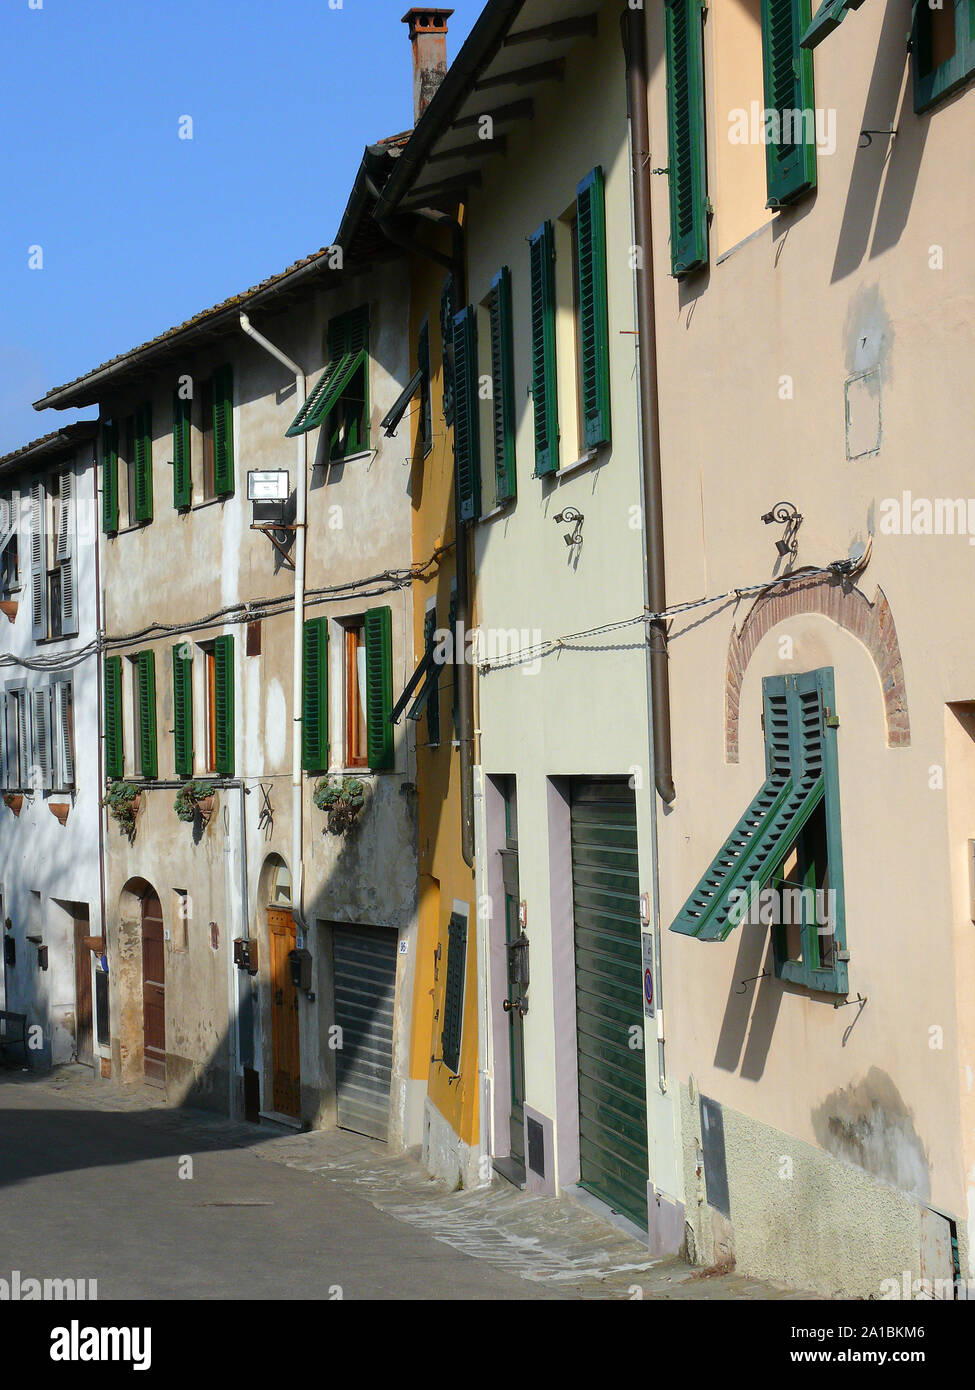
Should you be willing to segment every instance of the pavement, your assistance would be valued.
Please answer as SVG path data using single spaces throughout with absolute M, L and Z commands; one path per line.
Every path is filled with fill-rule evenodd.
M 520 1192 L 500 1178 L 485 1188 L 447 1192 L 409 1155 L 394 1153 L 383 1143 L 340 1130 L 300 1133 L 238 1122 L 203 1111 L 167 1107 L 162 1093 L 148 1088 L 118 1089 L 78 1065 L 45 1074 L 0 1071 L 0 1281 L 19 1269 L 20 1277 L 96 1279 L 98 1299 L 136 1299 L 633 1300 L 791 1300 L 809 1296 L 732 1273 L 708 1277 L 678 1259 L 652 1261 L 644 1245 L 571 1197 L 552 1198 Z

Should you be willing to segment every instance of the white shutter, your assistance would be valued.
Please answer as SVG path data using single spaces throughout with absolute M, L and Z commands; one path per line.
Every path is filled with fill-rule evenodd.
M 75 781 L 72 720 L 73 694 L 71 678 L 57 682 L 53 687 L 54 707 L 54 719 L 56 730 L 56 753 L 55 772 L 57 789 L 64 790 L 74 786 Z
M 46 491 L 44 481 L 39 481 L 31 485 L 30 554 L 32 635 L 35 640 L 48 637 L 46 554 Z
M 33 759 L 35 776 L 31 778 L 32 784 L 44 789 L 51 789 L 53 779 L 51 704 L 51 693 L 49 685 L 31 690 L 31 718 L 33 737 Z
M 25 689 L 19 689 L 14 696 L 13 720 L 15 724 L 17 789 L 21 790 L 26 789 L 29 780 L 28 775 L 29 747 L 27 713 L 27 693 Z
M 7 765 L 7 697 L 5 691 L 0 691 L 0 790 L 8 790 Z
M 17 499 L 15 493 L 0 495 L 0 553 L 4 550 L 17 530 Z
M 61 591 L 61 631 L 63 636 L 76 635 L 78 631 L 76 568 L 75 554 L 77 545 L 75 478 L 73 471 L 70 467 L 61 475 L 57 543 L 57 559 L 60 563 Z

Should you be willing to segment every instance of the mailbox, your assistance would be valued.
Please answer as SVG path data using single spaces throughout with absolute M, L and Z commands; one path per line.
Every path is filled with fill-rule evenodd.
M 258 944 L 256 938 L 236 938 L 234 942 L 234 964 L 240 969 L 252 975 L 257 974 L 258 964 Z
M 292 983 L 295 988 L 307 992 L 311 990 L 312 981 L 311 968 L 312 962 L 311 953 L 306 949 L 292 949 L 288 957 Z

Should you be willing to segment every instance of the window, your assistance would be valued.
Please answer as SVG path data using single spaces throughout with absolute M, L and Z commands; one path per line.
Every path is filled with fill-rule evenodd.
M 212 500 L 216 495 L 214 485 L 214 449 L 213 382 L 208 380 L 201 384 L 200 399 L 201 462 L 202 470 L 202 496 L 204 501 Z
M 8 684 L 3 694 L 2 707 L 3 721 L 0 730 L 0 755 L 0 771 L 4 789 L 20 791 L 29 789 L 31 752 L 28 735 L 27 690 L 23 684 Z
M 216 659 L 213 644 L 202 645 L 203 664 L 205 675 L 204 685 L 205 695 L 205 726 L 206 730 L 204 771 L 215 773 L 217 762 L 217 740 Z
M 510 270 L 505 265 L 493 279 L 489 295 L 479 304 L 477 319 L 478 375 L 481 381 L 491 381 L 491 393 L 479 391 L 481 452 L 485 465 L 481 471 L 482 511 L 488 513 L 514 499 L 516 494 L 514 386 L 511 279 Z
M 204 696 L 201 713 L 203 725 L 204 772 L 229 777 L 234 775 L 235 763 L 234 637 L 227 635 L 199 644 Z
M 779 978 L 817 990 L 840 994 L 847 993 L 847 965 L 837 753 L 837 729 L 831 668 L 795 675 L 765 678 L 763 685 L 766 780 L 671 926 L 671 930 L 703 940 L 724 940 L 743 920 L 753 927 L 772 926 L 774 967 Z
M 801 46 L 806 49 L 814 48 L 845 19 L 847 13 L 860 7 L 864 0 L 822 0 L 801 40 Z
M 152 461 L 152 416 L 150 403 L 144 403 L 123 420 L 121 426 L 121 462 L 125 465 L 121 471 L 125 484 L 124 508 L 125 526 L 132 527 L 151 522 L 153 514 Z M 118 490 L 117 478 L 115 484 L 116 497 Z
M 119 528 L 119 481 L 118 477 L 119 451 L 119 424 L 117 420 L 107 419 L 102 424 L 102 524 L 104 533 L 111 535 L 117 533 Z
M 290 438 L 320 425 L 324 427 L 328 444 L 327 458 L 331 461 L 346 458 L 369 449 L 369 307 L 365 305 L 330 320 L 327 332 L 328 364 L 286 433 Z
M 11 490 L 0 494 L 0 596 L 8 596 L 20 588 L 19 559 L 20 498 L 19 492 Z
M 52 473 L 32 483 L 30 493 L 30 537 L 29 542 L 32 636 L 37 641 L 78 634 L 76 567 L 76 510 L 74 473 L 70 466 L 61 472 Z
M 190 911 L 190 900 L 187 890 L 175 888 L 172 891 L 172 912 L 171 917 L 172 923 L 170 939 L 171 943 L 171 949 L 178 951 L 186 951 L 188 944 L 188 923 Z
M 942 8 L 934 9 L 924 0 L 915 0 L 913 33 L 914 75 L 914 108 L 918 113 L 926 110 L 968 81 L 975 73 L 975 0 L 944 0 Z
M 391 610 L 385 606 L 368 610 L 363 619 L 351 621 L 344 629 L 345 758 L 347 767 L 368 767 L 375 771 L 392 769 L 394 761 L 391 642 Z
M 449 1071 L 455 1075 L 459 1073 L 464 1007 L 464 995 L 466 975 L 467 935 L 467 917 L 459 912 L 451 912 L 448 925 L 448 938 L 441 1034 L 442 1060 Z
M 345 717 L 346 727 L 345 750 L 347 768 L 368 766 L 367 747 L 366 673 L 365 622 L 357 622 L 345 628 Z

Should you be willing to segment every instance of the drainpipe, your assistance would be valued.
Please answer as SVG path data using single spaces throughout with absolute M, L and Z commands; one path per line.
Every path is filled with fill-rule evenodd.
M 95 655 L 96 668 L 97 750 L 98 799 L 100 804 L 105 788 L 105 747 L 103 710 L 104 654 L 99 645 L 105 636 L 105 596 L 102 590 L 100 574 L 101 547 L 103 542 L 99 487 L 97 434 L 93 444 L 94 518 L 95 625 L 99 648 Z M 106 836 L 108 809 L 98 804 L 98 836 L 100 903 L 100 932 L 105 944 L 104 955 L 108 959 L 106 861 Z M 101 1077 L 101 1055 L 99 1051 L 97 1005 L 93 998 L 92 1024 L 93 1030 L 93 1073 L 95 1073 L 94 1059 L 98 1057 L 97 1076 Z M 109 1053 L 111 1058 L 111 1011 L 109 1007 Z
M 295 571 L 293 652 L 292 803 L 292 836 L 293 910 L 297 926 L 303 933 L 306 929 L 303 912 L 303 795 L 301 753 L 302 659 L 305 588 L 307 474 L 307 434 L 303 431 L 297 435 L 298 451 L 296 489 Z M 241 311 L 239 319 L 242 330 L 295 376 L 297 407 L 304 405 L 306 397 L 306 378 L 301 368 L 251 325 L 247 315 Z
M 645 10 L 627 6 L 624 18 L 624 40 L 631 135 L 631 162 L 635 245 L 643 251 L 636 268 L 639 383 L 643 484 L 644 526 L 647 543 L 648 599 L 651 613 L 665 610 L 666 600 L 654 286 L 649 169 L 650 149 Z M 651 670 L 654 777 L 656 790 L 667 805 L 676 797 L 672 771 L 668 653 L 665 623 L 658 619 L 648 626 Z

